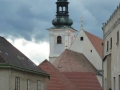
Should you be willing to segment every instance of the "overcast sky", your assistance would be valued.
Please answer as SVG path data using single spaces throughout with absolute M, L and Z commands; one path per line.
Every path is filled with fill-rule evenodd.
M 0 35 L 4 37 L 9 41 L 22 52 L 27 56 L 34 62 L 37 64 L 41 63 L 43 60 L 48 59 L 49 53 L 49 32 L 45 29 L 52 27 L 52 25 L 51 21 L 55 18 L 56 12 L 56 6 L 55 2 L 58 0 L 0 0 Z M 80 28 L 80 17 L 83 17 L 84 22 L 83 25 L 85 30 L 101 38 L 102 38 L 102 29 L 101 31 L 102 24 L 108 20 L 110 16 L 119 4 L 119 0 L 67 0 L 70 2 L 69 7 L 69 14 L 74 23 L 73 23 L 72 27 L 78 30 L 79 32 Z

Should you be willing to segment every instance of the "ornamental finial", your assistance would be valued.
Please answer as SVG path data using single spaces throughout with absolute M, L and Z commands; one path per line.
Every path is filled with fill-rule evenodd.
M 79 29 L 83 30 L 83 17 L 80 18 L 81 24 L 81 28 Z

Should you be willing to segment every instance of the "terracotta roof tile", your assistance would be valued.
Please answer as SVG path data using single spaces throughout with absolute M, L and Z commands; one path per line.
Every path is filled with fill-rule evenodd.
M 63 72 L 63 74 L 75 84 L 82 90 L 102 90 L 102 87 L 101 87 L 99 82 L 95 74 L 90 72 Z
M 75 85 L 73 84 L 75 83 L 73 83 L 60 72 L 48 61 L 46 60 L 42 62 L 39 66 L 41 68 L 51 75 L 50 82 L 48 79 L 47 82 L 47 90 L 81 90 Z
M 97 70 L 91 63 L 83 54 L 70 50 L 66 49 L 53 63 L 54 66 L 58 69 L 60 70 L 58 71 L 65 72 L 92 72 L 97 73 Z
M 93 45 L 100 56 L 102 59 L 102 46 L 103 40 L 100 38 L 86 31 L 84 31 L 85 33 L 86 34 Z

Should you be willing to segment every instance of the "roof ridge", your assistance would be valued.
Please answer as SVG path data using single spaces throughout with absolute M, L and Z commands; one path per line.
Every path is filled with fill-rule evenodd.
M 102 39 L 99 37 L 84 30 L 84 34 L 85 33 L 87 37 L 90 41 L 93 46 L 100 57 L 102 58 L 102 45 L 103 39 Z
M 103 40 L 103 39 L 89 32 L 85 30 L 82 30 L 85 32 L 92 35 L 93 36 L 94 36 L 102 40 Z
M 68 51 L 77 53 L 82 54 L 84 54 L 76 51 L 75 51 L 68 49 L 67 48 Z

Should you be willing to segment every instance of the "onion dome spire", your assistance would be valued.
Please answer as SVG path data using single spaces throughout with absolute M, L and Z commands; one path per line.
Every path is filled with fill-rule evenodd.
M 56 5 L 57 3 L 56 17 L 52 22 L 52 23 L 56 29 L 57 28 L 70 27 L 72 27 L 70 26 L 74 23 L 73 22 L 69 17 L 69 16 L 68 12 L 69 14 L 68 10 L 68 6 L 69 2 L 66 0 L 57 0 Z

